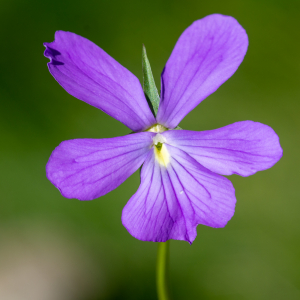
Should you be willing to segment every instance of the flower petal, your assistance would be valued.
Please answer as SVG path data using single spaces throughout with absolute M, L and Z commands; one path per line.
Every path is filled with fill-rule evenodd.
M 47 177 L 61 192 L 64 197 L 71 198 L 76 198 L 80 200 L 91 200 L 101 196 L 113 190 L 123 182 L 139 168 L 145 160 L 152 144 L 152 137 L 154 133 L 138 133 L 120 137 L 105 139 L 77 139 L 62 142 L 53 152 L 47 164 L 46 169 Z
M 163 242 L 169 239 L 185 240 L 192 243 L 196 236 L 196 228 L 198 224 L 201 224 L 213 227 L 224 227 L 233 215 L 236 201 L 232 184 L 228 179 L 213 173 L 203 167 L 183 151 L 174 147 L 167 145 L 167 151 L 171 154 L 170 162 L 166 168 L 155 159 L 155 155 L 151 150 L 143 166 L 141 173 L 141 185 L 137 191 L 128 202 L 123 210 L 122 217 L 122 222 L 131 235 L 141 240 L 159 242 Z
M 249 176 L 259 171 L 267 169 L 273 166 L 282 156 L 282 150 L 280 145 L 278 136 L 271 127 L 257 122 L 249 121 L 242 121 L 214 130 L 200 132 L 183 130 L 173 130 L 162 133 L 168 144 L 172 145 L 181 149 L 197 160 L 202 165 L 208 169 L 219 174 L 226 175 L 237 174 L 243 176 Z
M 175 128 L 184 117 L 188 113 L 200 103 L 204 99 L 218 89 L 220 85 L 233 75 L 242 61 L 247 50 L 248 44 L 248 40 L 246 32 L 234 18 L 227 16 L 215 14 L 196 21 L 185 30 L 179 39 L 163 71 L 161 80 L 162 84 L 161 101 L 158 112 L 157 119 L 159 123 L 169 128 Z
M 100 109 L 121 122 L 134 131 L 141 131 L 155 124 L 155 119 L 148 105 L 139 81 L 136 76 L 121 65 L 104 51 L 92 42 L 80 36 L 70 32 L 58 31 L 55 34 L 55 40 L 51 43 L 43 43 L 46 47 L 44 55 L 50 59 L 48 66 L 50 72 L 62 87 L 69 93 L 75 97 L 88 103 Z

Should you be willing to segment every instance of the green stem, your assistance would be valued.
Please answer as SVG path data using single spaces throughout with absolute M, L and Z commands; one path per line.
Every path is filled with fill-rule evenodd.
M 170 300 L 169 294 L 168 283 L 168 272 L 167 268 L 169 263 L 169 241 L 165 242 L 162 242 L 158 243 L 157 259 L 156 272 L 156 280 L 157 288 L 158 300 Z

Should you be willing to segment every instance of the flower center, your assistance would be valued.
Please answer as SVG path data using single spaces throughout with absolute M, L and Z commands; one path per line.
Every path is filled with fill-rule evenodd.
M 155 136 L 153 139 L 154 151 L 155 157 L 159 164 L 165 167 L 167 167 L 170 162 L 170 155 L 165 144 L 166 140 L 164 136 L 159 133 L 155 135 Z
M 160 124 L 156 124 L 154 125 L 145 131 L 160 133 L 165 131 L 169 129 Z

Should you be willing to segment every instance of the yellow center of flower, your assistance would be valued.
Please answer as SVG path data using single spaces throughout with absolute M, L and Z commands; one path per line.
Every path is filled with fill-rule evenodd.
M 168 130 L 167 128 L 160 124 L 156 124 L 154 125 L 145 131 L 160 133 L 165 131 Z
M 164 136 L 159 133 L 153 138 L 154 151 L 155 157 L 158 163 L 163 166 L 166 167 L 167 167 L 170 162 L 170 155 L 165 144 L 166 140 Z

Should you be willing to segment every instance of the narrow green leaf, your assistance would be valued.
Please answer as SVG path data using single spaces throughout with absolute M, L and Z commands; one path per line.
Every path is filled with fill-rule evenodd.
M 142 60 L 143 78 L 143 89 L 148 103 L 155 117 L 157 114 L 158 108 L 160 100 L 157 88 L 156 87 L 151 68 L 146 52 L 146 48 L 143 44 L 142 56 Z

